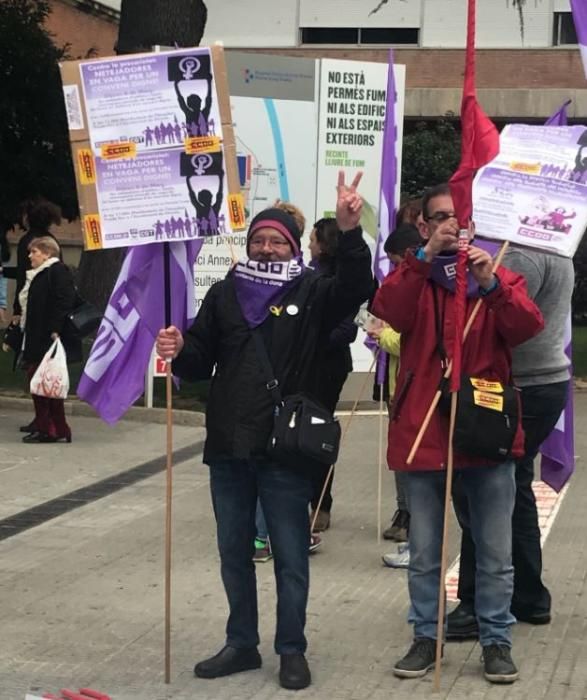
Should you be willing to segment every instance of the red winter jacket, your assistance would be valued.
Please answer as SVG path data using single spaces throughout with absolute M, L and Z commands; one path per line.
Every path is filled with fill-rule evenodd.
M 437 348 L 437 336 L 432 281 L 428 279 L 433 266 L 409 254 L 404 262 L 386 278 L 375 297 L 372 312 L 401 334 L 400 367 L 394 398 L 396 415 L 389 425 L 388 462 L 391 469 L 402 471 L 444 469 L 448 451 L 448 418 L 436 410 L 411 465 L 406 464 L 407 457 L 442 377 L 441 361 Z M 511 377 L 511 348 L 529 339 L 541 331 L 544 325 L 540 311 L 527 294 L 525 278 L 500 266 L 496 274 L 500 285 L 485 297 L 464 345 L 462 357 L 462 373 L 508 383 Z M 447 356 L 451 358 L 454 342 L 454 294 L 436 284 L 439 312 L 444 318 L 443 340 Z M 454 468 L 494 464 L 487 460 L 469 457 L 456 453 L 454 457 Z M 520 421 L 511 454 L 518 457 L 523 454 L 524 436 Z M 471 298 L 467 303 L 467 319 L 471 312 L 476 300 Z

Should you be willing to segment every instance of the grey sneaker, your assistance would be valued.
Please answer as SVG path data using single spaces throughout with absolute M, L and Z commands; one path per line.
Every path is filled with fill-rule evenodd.
M 501 644 L 494 644 L 483 647 L 482 653 L 482 660 L 484 664 L 484 675 L 487 680 L 493 683 L 503 683 L 501 684 L 513 683 L 518 677 L 518 671 L 511 657 L 511 650 L 508 646 Z
M 383 564 L 388 567 L 405 569 L 409 568 L 410 558 L 409 543 L 399 544 L 397 553 L 384 554 L 382 557 Z
M 392 670 L 395 676 L 402 678 L 416 678 L 424 676 L 427 672 L 435 666 L 436 640 L 423 637 L 415 639 L 406 655 L 396 663 Z

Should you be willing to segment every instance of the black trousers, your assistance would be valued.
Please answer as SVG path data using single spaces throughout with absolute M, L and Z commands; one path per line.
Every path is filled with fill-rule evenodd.
M 539 525 L 535 497 L 531 486 L 534 476 L 534 461 L 540 446 L 552 431 L 556 424 L 566 403 L 569 387 L 569 381 L 558 383 L 525 387 L 521 390 L 522 420 L 525 436 L 525 456 L 515 462 L 516 496 L 512 522 L 512 551 L 514 571 L 514 591 L 511 606 L 512 614 L 521 616 L 551 611 L 551 595 L 542 582 L 542 556 Z M 454 482 L 453 499 L 455 509 L 462 531 L 458 596 L 462 605 L 474 611 L 476 562 L 474 545 L 469 528 L 465 525 L 467 521 L 466 502 L 458 481 L 458 474 Z
M 323 377 L 319 390 L 316 395 L 324 406 L 334 413 L 343 387 L 349 373 L 346 369 L 336 367 Z M 311 502 L 312 510 L 316 510 L 330 467 L 317 462 L 310 465 L 312 488 L 312 495 Z M 330 513 L 332 507 L 333 499 L 331 493 L 332 485 L 334 477 L 334 469 L 328 482 L 320 510 Z

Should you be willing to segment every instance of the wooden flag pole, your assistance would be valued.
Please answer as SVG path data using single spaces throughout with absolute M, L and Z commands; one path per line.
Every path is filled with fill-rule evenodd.
M 173 441 L 172 390 L 172 382 L 171 361 L 167 361 L 166 366 L 166 497 L 165 520 L 165 631 L 165 683 L 169 685 L 171 674 L 171 565 L 172 543 L 172 475 Z M 164 244 L 164 288 L 165 310 L 165 327 L 168 328 L 171 324 L 170 260 L 170 253 L 169 244 Z
M 379 434 L 378 457 L 377 506 L 377 544 L 381 545 L 382 515 L 382 478 L 383 464 L 384 442 L 384 382 L 379 387 Z
M 451 500 L 454 460 L 453 439 L 455 426 L 458 392 L 452 392 L 451 397 L 448 452 L 446 478 L 445 499 L 441 553 L 441 563 L 439 587 L 437 631 L 434 682 L 434 688 L 437 693 L 440 689 L 442 652 L 444 636 L 444 624 L 446 601 L 446 590 L 445 583 L 448 555 L 447 551 L 448 537 L 448 519 Z
M 376 353 L 368 371 L 355 401 L 350 414 L 342 431 L 340 446 L 342 447 L 354 416 L 356 412 L 358 405 L 362 398 L 378 357 L 378 353 Z M 335 465 L 333 464 L 328 471 L 311 523 L 311 532 L 313 532 L 318 515 L 329 483 L 332 478 Z
M 413 444 L 406 461 L 408 465 L 412 464 L 416 453 L 419 447 L 441 397 L 441 390 L 439 389 L 435 394 L 416 437 Z M 479 297 L 474 306 L 472 312 L 466 324 L 463 335 L 463 343 L 464 343 L 479 312 L 483 300 Z M 501 264 L 504 256 L 509 246 L 509 241 L 504 241 L 494 260 L 493 270 L 494 274 Z M 449 379 L 452 373 L 452 361 L 450 361 L 444 375 L 445 380 Z

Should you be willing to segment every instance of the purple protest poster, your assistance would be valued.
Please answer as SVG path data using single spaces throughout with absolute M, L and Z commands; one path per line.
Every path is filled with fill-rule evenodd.
M 534 126 L 517 124 L 504 127 L 500 137 L 500 153 L 493 161 L 480 170 L 475 180 L 473 195 L 475 225 L 478 235 L 489 239 L 507 240 L 520 245 L 537 248 L 568 257 L 573 257 L 587 225 L 587 128 L 580 126 Z
M 222 144 L 223 136 L 210 48 L 197 48 L 84 62 L 79 66 L 88 123 L 90 146 L 94 154 L 96 174 L 96 189 L 102 245 L 106 248 L 145 244 L 170 240 L 186 240 L 232 233 L 226 198 L 228 189 Z M 202 140 L 207 146 L 200 150 Z

